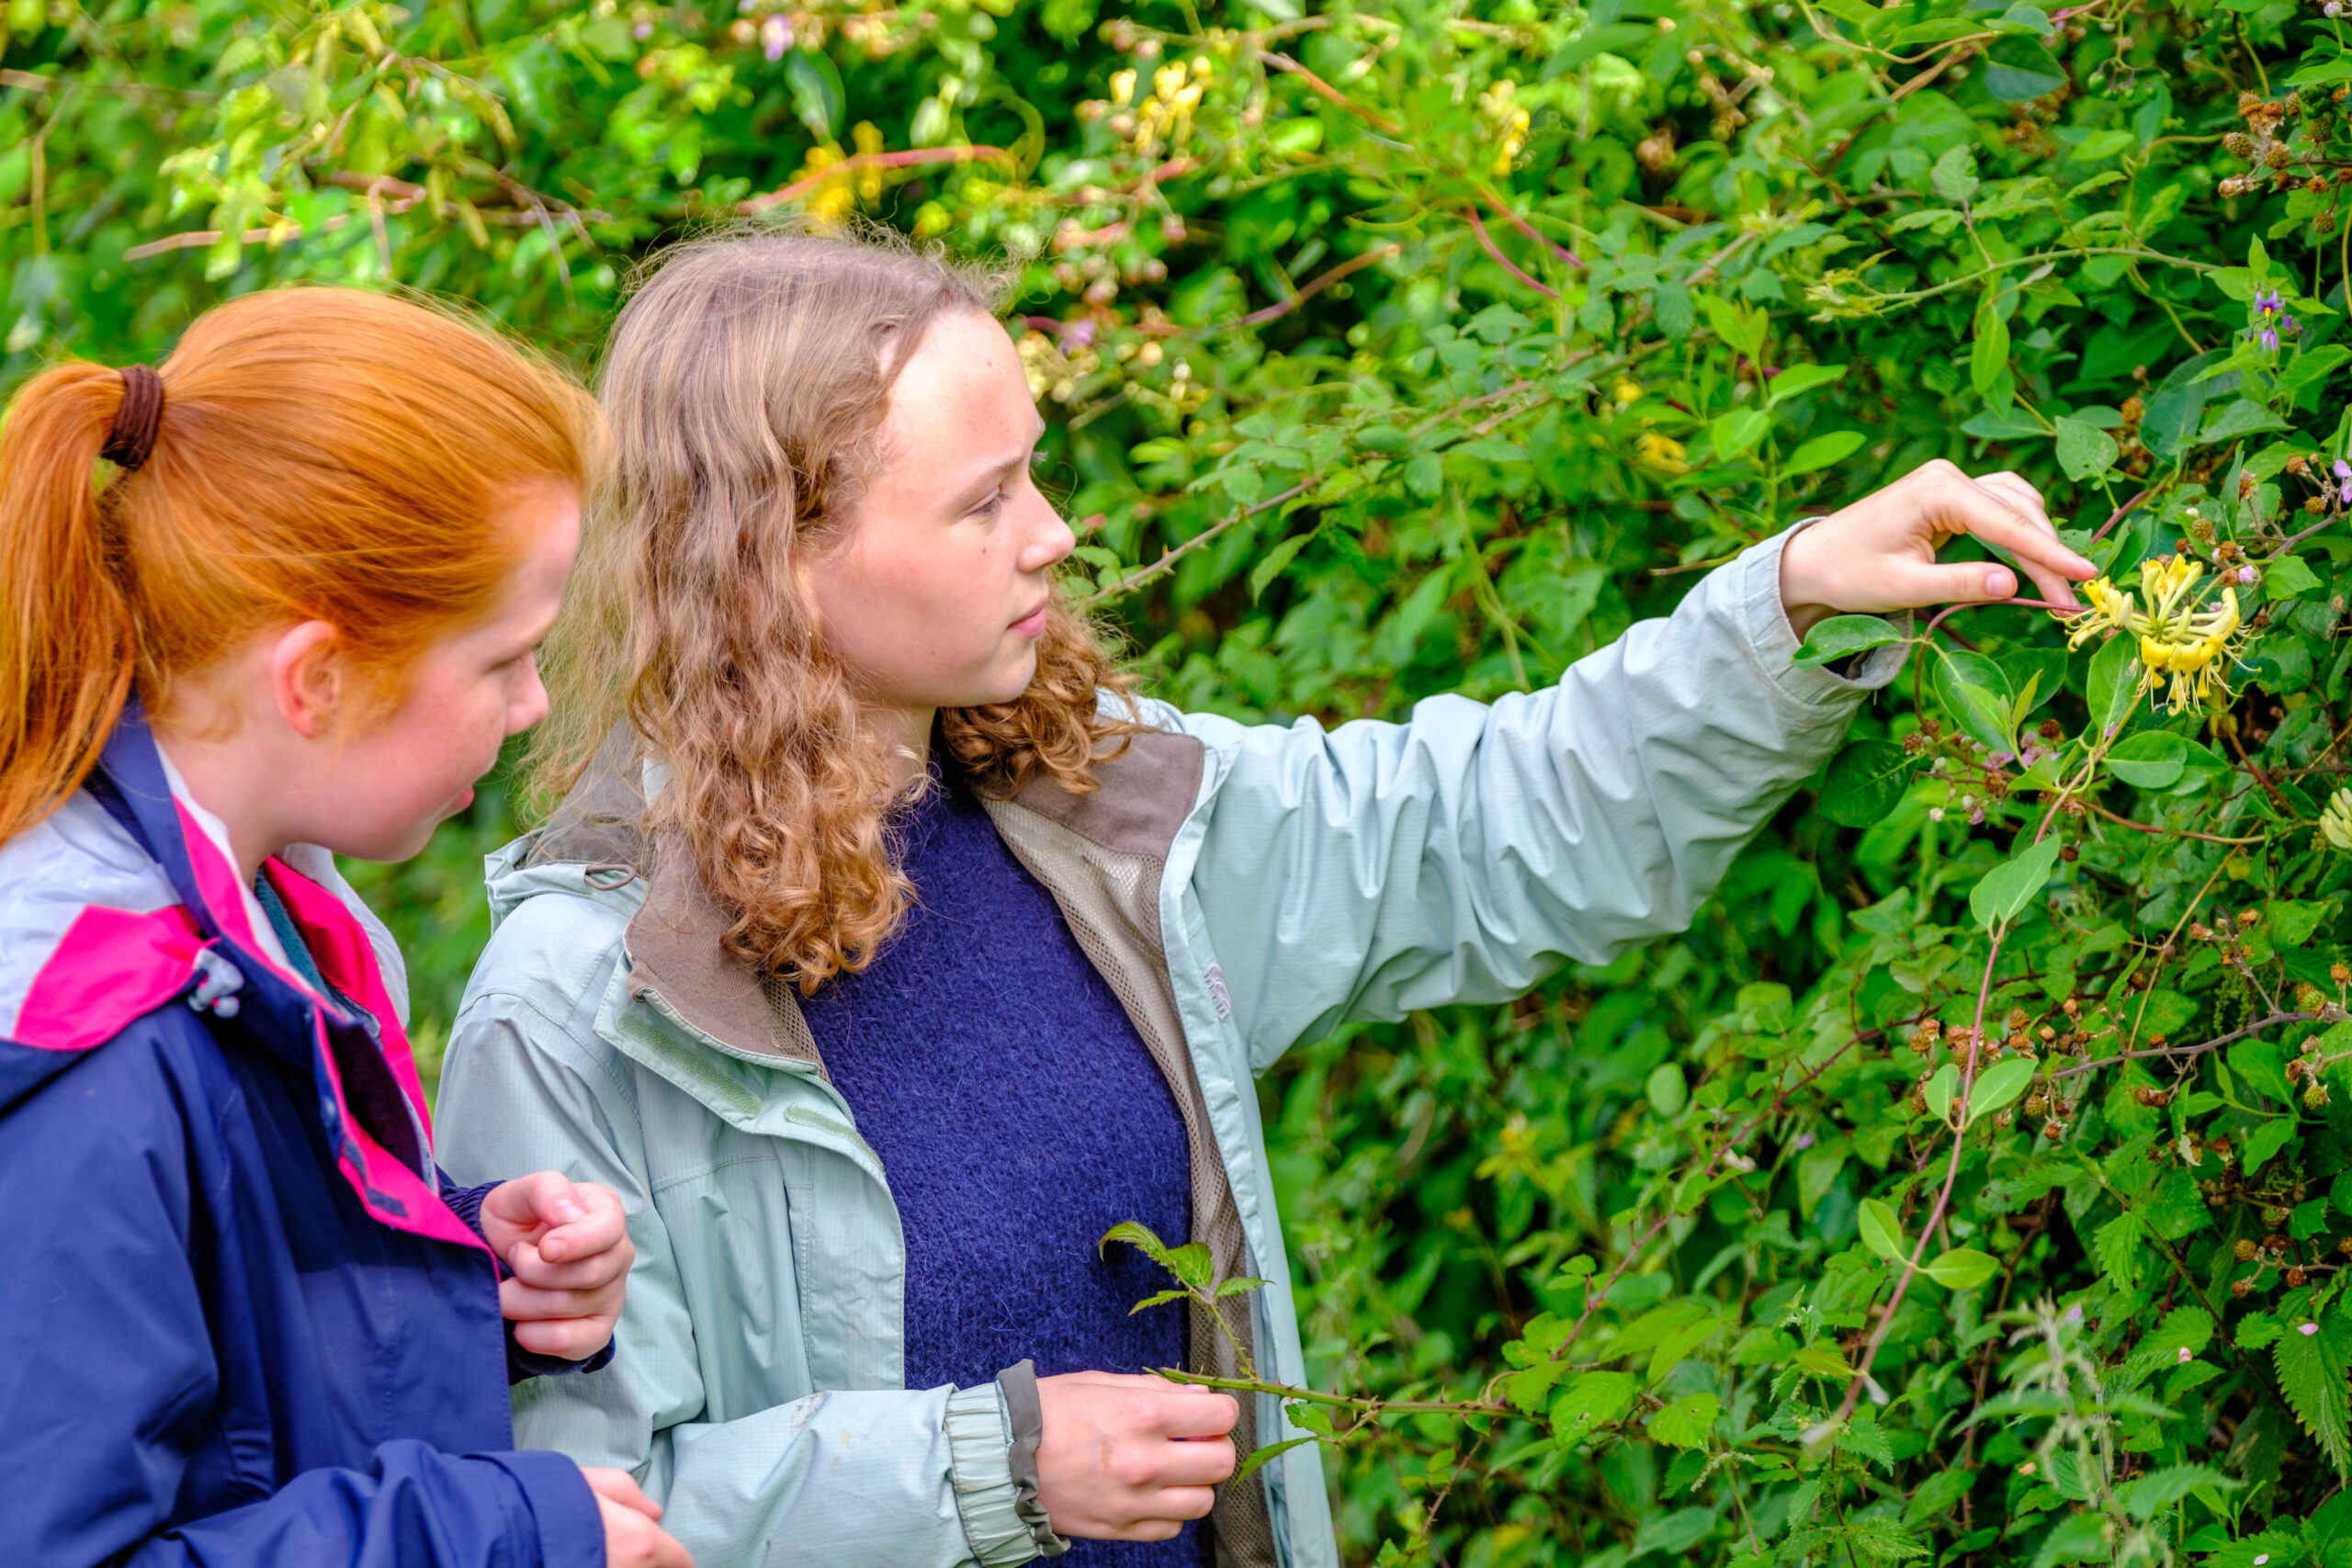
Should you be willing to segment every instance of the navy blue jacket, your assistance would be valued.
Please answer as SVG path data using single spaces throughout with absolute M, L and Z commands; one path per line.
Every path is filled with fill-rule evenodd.
M 135 712 L 120 725 L 93 781 L 48 820 L 0 846 L 0 1564 L 19 1568 L 196 1563 L 244 1568 L 603 1568 L 604 1540 L 596 1501 L 569 1458 L 513 1449 L 496 1262 L 469 1220 L 481 1193 L 449 1191 L 432 1161 L 424 1100 L 368 934 L 334 891 L 273 860 L 266 873 L 341 1006 L 266 956 L 234 868 L 172 795 L 146 726 Z

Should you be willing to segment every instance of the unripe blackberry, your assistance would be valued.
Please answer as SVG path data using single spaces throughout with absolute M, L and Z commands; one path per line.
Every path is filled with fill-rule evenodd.
M 2352 1235 L 2339 1239 L 2336 1245 L 2336 1249 L 2340 1255 L 2352 1258 Z
M 2276 1205 L 2266 1207 L 2263 1212 L 2263 1217 L 2266 1226 L 2275 1230 L 2286 1224 L 2290 1216 L 2290 1210 Z
M 2070 997 L 2061 1004 L 2062 1011 L 2071 1019 L 2079 1016 L 2081 1003 L 2078 999 Z M 2347 972 L 2346 978 L 2352 978 L 2352 972 Z
M 2251 1238 L 2241 1237 L 2233 1245 L 2233 1250 L 2236 1257 L 2241 1262 L 2250 1262 L 2255 1260 L 2258 1255 L 2259 1249 L 2257 1243 Z
M 2250 927 L 2257 923 L 2260 918 L 2260 912 L 2254 908 L 2247 908 L 2239 912 L 2236 922 L 2242 927 Z
M 2255 150 L 2254 139 L 2243 131 L 2233 131 L 2226 134 L 2223 139 L 2225 150 L 2233 156 L 2243 159 L 2251 157 Z
M 2013 1127 L 2015 1122 L 2015 1115 L 2013 1111 L 2005 1109 L 1996 1113 L 1994 1120 L 1996 1129 L 2005 1131 Z
M 2024 1106 L 2025 1113 L 2030 1116 L 2040 1116 L 2048 1109 L 2048 1099 L 2041 1092 L 2037 1091 L 2025 1098 Z
M 2324 1109 L 2329 1102 L 2329 1095 L 2325 1086 L 2315 1079 L 2305 1091 L 2302 1101 L 2305 1107 L 2314 1111 Z
M 2059 1120 L 2053 1119 L 2044 1122 L 2042 1129 L 2043 1135 L 2047 1140 L 2055 1141 L 2063 1137 L 2064 1130 L 2064 1123 Z
M 2352 983 L 2352 969 L 2340 961 L 2331 964 L 2329 973 L 2333 982 L 2340 987 Z
M 2252 1283 L 2250 1280 L 2242 1279 L 2232 1281 L 2230 1288 L 2232 1294 L 2235 1297 L 2243 1298 L 2251 1292 Z
M 2044 1042 L 2055 1041 L 2057 1032 L 2053 1027 L 2047 1025 L 2042 1025 L 2038 1032 L 2040 1039 Z
M 2306 1272 L 2301 1267 L 2290 1267 L 2285 1273 L 2286 1283 L 2290 1287 L 2302 1287 L 2306 1282 Z

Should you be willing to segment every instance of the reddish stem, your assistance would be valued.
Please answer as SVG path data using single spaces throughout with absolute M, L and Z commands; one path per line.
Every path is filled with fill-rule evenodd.
M 1475 207 L 1464 208 L 1464 213 L 1487 254 L 1509 273 L 1529 287 L 1549 299 L 1556 300 L 1561 298 L 1558 292 L 1532 277 L 1510 260 L 1495 244 Z

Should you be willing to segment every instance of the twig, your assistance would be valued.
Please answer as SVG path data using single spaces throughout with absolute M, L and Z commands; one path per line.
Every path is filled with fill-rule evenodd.
M 1131 592 L 1170 569 L 1179 558 L 1199 548 L 1245 521 L 1278 506 L 1305 492 L 1317 481 L 1309 479 L 1275 496 L 1237 512 L 1189 539 L 1164 550 L 1158 559 L 1089 596 L 1082 602 L 1089 605 Z
M 1260 62 L 1300 78 L 1316 94 L 1353 114 L 1376 129 L 1393 135 L 1401 133 L 1401 127 L 1396 122 L 1354 102 L 1305 66 L 1284 55 L 1261 50 L 1256 56 Z
M 1508 272 L 1521 282 L 1549 299 L 1556 300 L 1561 298 L 1558 292 L 1526 273 L 1506 257 L 1494 243 L 1480 217 L 1476 207 L 1465 207 L 1462 212 L 1473 229 L 1478 241 L 1488 255 Z
M 2212 843 L 2227 845 L 2243 845 L 2266 842 L 2266 836 L 2227 838 L 2184 829 L 2168 829 L 2140 823 L 2122 817 L 2095 801 L 2086 799 L 2085 804 L 2097 814 L 2124 828 L 2145 834 L 2159 836 L 2178 836 Z
M 2196 1044 L 2130 1050 L 2095 1061 L 2086 1061 L 2071 1067 L 2051 1070 L 2047 1076 L 2055 1078 L 2070 1077 L 2130 1060 L 2155 1058 L 2181 1058 L 2198 1055 L 2274 1027 L 2294 1022 L 2321 1021 L 2323 1014 L 2301 1011 L 2278 1011 L 2240 1029 Z

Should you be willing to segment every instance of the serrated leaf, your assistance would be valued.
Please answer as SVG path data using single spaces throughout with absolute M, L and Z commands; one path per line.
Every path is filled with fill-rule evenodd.
M 1130 1316 L 1139 1314 L 1148 1309 L 1176 1301 L 1190 1299 L 1191 1292 L 1180 1287 L 1160 1292 L 1137 1302 L 1130 1310 Z
M 1932 186 L 1940 197 L 1956 205 L 1970 201 L 1981 185 L 1976 170 L 1974 152 L 1972 146 L 1964 141 L 1951 148 L 1937 159 L 1930 171 Z
M 1238 1277 L 1220 1283 L 1212 1293 L 1212 1299 L 1222 1300 L 1244 1294 L 1265 1287 L 1271 1282 L 1265 1279 L 1251 1277 Z
M 1639 1387 L 1632 1374 L 1619 1371 L 1592 1371 L 1579 1374 L 1554 1401 L 1548 1418 L 1554 1436 L 1564 1444 L 1579 1441 L 1599 1427 L 1612 1421 L 1630 1405 Z
M 2206 1465 L 2190 1464 L 2171 1466 L 2139 1477 L 2120 1488 L 2120 1497 L 2128 1512 L 2134 1517 L 2144 1520 L 2187 1497 L 2193 1491 L 2203 1486 L 2223 1491 L 2237 1489 L 2242 1483 Z
M 2282 1392 L 2299 1424 L 2312 1437 L 2339 1476 L 2352 1477 L 2352 1391 L 2347 1390 L 2347 1372 L 2352 1372 L 2335 1318 L 2324 1323 L 2306 1320 L 2287 1322 L 2273 1348 L 2273 1359 Z
M 1294 1449 L 1317 1440 L 1313 1436 L 1288 1438 L 1263 1446 L 1255 1450 L 1243 1460 L 1227 1483 L 1227 1495 L 1232 1495 L 1236 1488 L 1267 1462 Z
M 1713 1393 L 1692 1393 L 1682 1396 L 1650 1416 L 1645 1425 L 1653 1440 L 1669 1447 L 1703 1450 L 1721 1408 Z
M 1970 1090 L 1965 1114 L 1965 1123 L 1970 1125 L 2005 1108 L 2023 1095 L 2038 1069 L 2036 1064 L 2012 1057 L 1993 1063 L 1978 1074 Z
M 1139 1222 L 1128 1221 L 1115 1225 L 1104 1234 L 1098 1243 L 1098 1253 L 1107 1253 L 1108 1247 L 1114 1242 L 1123 1242 L 1135 1247 L 1154 1262 L 1165 1267 L 1170 1249 L 1152 1230 Z
M 1905 1255 L 1905 1240 L 1899 1220 L 1894 1210 L 1882 1200 L 1871 1198 L 1862 1200 L 1859 1206 L 1857 1218 L 1860 1237 L 1869 1252 L 1889 1261 L 1901 1261 Z
M 2298 1120 L 2291 1115 L 2272 1118 L 2258 1126 L 2245 1139 L 2240 1155 L 2241 1169 L 2251 1176 L 2297 1135 L 2300 1126 Z
M 2125 1213 L 2101 1225 L 2093 1235 L 2093 1248 L 2102 1273 L 2121 1292 L 2128 1292 L 2136 1289 L 2140 1280 L 2141 1251 L 2147 1240 L 2144 1224 L 2135 1213 Z
M 2117 443 L 2102 430 L 2071 418 L 2060 417 L 2055 422 L 2057 460 L 2068 477 L 2078 483 L 2110 471 L 2120 455 Z
M 1946 1514 L 1970 1491 L 1977 1473 L 1973 1471 L 1954 1468 L 1939 1471 L 1928 1476 L 1919 1485 L 1902 1515 L 1905 1526 L 1915 1527 L 1933 1521 Z

